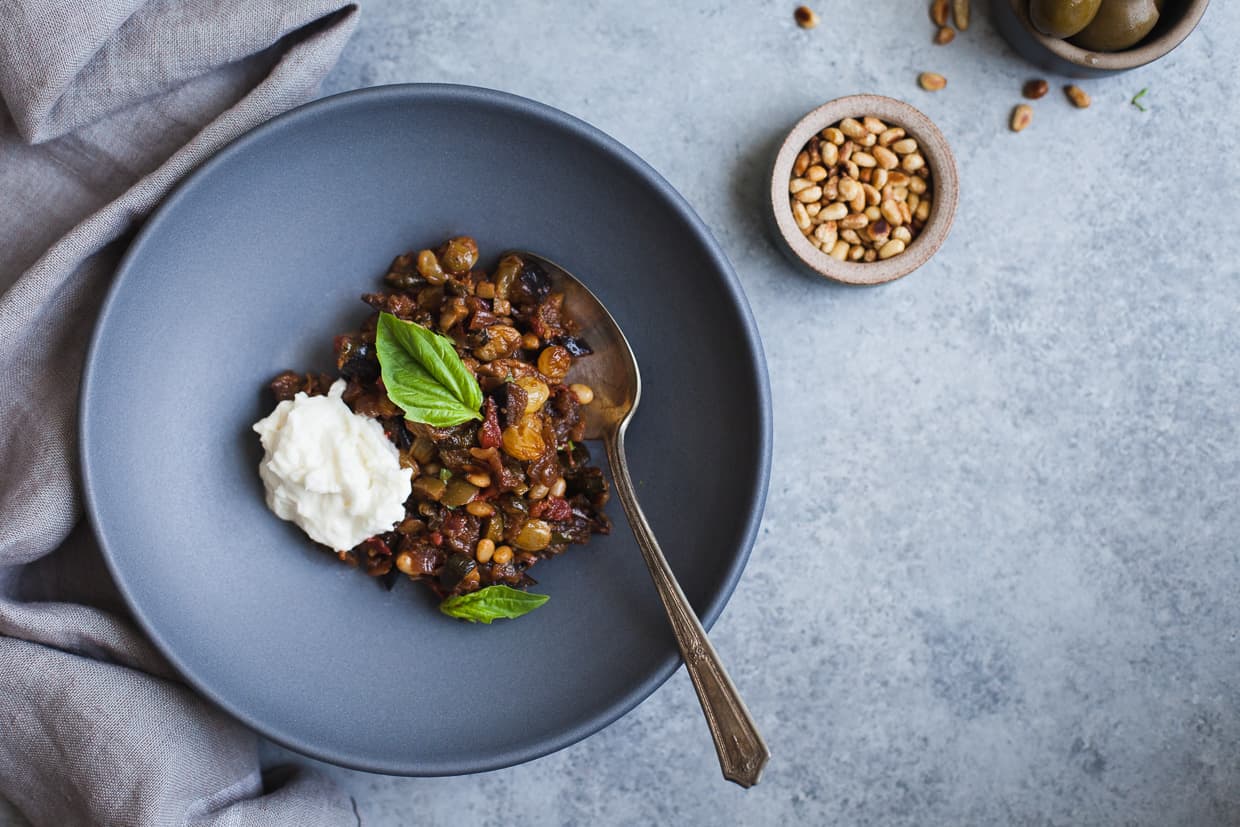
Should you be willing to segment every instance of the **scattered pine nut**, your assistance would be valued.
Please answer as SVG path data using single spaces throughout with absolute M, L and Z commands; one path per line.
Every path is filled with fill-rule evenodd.
M 935 25 L 940 28 L 947 26 L 949 9 L 949 0 L 932 0 L 930 8 L 930 16 Z
M 917 79 L 919 84 L 925 91 L 935 91 L 942 90 L 947 84 L 946 78 L 940 74 L 931 72 L 922 72 Z
M 1021 132 L 1030 125 L 1033 115 L 1033 110 L 1028 104 L 1019 104 L 1013 110 L 1010 123 L 1010 127 L 1013 132 Z
M 810 29 L 816 27 L 819 22 L 819 17 L 812 9 L 803 5 L 796 8 L 794 12 L 794 18 L 799 26 L 804 29 Z
M 943 26 L 938 29 L 934 38 L 934 43 L 938 45 L 945 45 L 951 43 L 955 37 L 955 31 L 949 27 Z
M 1065 93 L 1074 106 L 1081 109 L 1088 108 L 1091 104 L 1091 98 L 1084 90 L 1075 85 L 1069 85 L 1065 87 Z
M 970 0 L 952 0 L 954 22 L 957 29 L 963 32 L 969 28 L 970 18 Z

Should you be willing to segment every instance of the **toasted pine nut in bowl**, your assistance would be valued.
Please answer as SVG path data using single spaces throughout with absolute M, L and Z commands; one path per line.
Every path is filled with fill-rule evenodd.
M 807 114 L 793 127 L 776 155 L 771 179 L 768 212 L 785 254 L 803 268 L 841 283 L 871 285 L 892 281 L 910 273 L 929 260 L 945 240 L 953 223 L 959 188 L 955 160 L 942 134 L 924 114 L 902 101 L 875 95 L 854 95 L 833 100 Z

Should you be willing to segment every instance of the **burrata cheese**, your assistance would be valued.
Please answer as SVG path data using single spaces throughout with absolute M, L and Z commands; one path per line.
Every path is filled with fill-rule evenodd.
M 265 487 L 267 504 L 276 515 L 299 526 L 315 541 L 336 550 L 348 550 L 369 537 L 389 530 L 405 517 L 404 504 L 411 492 L 411 469 L 401 467 L 396 447 L 386 438 L 379 421 L 354 414 L 341 398 L 346 382 L 337 379 L 326 396 L 309 397 L 304 392 L 278 404 L 274 411 L 252 427 L 259 434 L 265 453 L 259 469 Z

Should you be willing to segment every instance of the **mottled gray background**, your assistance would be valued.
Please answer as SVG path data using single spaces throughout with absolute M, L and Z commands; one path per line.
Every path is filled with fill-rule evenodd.
M 355 797 L 363 825 L 659 824 L 852 825 L 1240 825 L 1240 496 L 1240 331 L 1240 161 L 1238 3 L 1215 1 L 1198 31 L 1169 59 L 1122 76 L 1083 84 L 1095 100 L 1089 111 L 1072 110 L 1055 79 L 1026 133 L 1010 134 L 1006 118 L 1031 70 L 1007 49 L 980 8 L 972 30 L 937 48 L 921 0 L 818 3 L 823 25 L 810 32 L 794 27 L 791 2 L 365 2 L 360 29 L 323 92 L 401 81 L 447 81 L 494 87 L 538 99 L 586 119 L 630 146 L 670 180 L 705 218 L 734 262 L 762 330 L 773 384 L 776 446 L 768 510 L 749 568 L 712 635 L 775 753 L 762 784 L 747 793 L 722 781 L 689 681 L 681 671 L 638 710 L 584 743 L 517 769 L 456 779 L 400 779 L 326 768 Z M 954 232 L 933 262 L 903 281 L 875 289 L 839 288 L 792 272 L 763 233 L 761 192 L 777 139 L 802 113 L 831 98 L 864 91 L 908 99 L 939 123 L 959 158 L 962 192 Z M 929 68 L 950 81 L 937 95 L 918 90 L 914 77 Z M 1146 114 L 1127 101 L 1149 86 Z M 304 760 L 271 746 L 270 760 Z

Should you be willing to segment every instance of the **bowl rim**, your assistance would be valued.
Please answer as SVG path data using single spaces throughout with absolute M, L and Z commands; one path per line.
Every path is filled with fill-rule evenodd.
M 1051 37 L 1038 30 L 1033 24 L 1030 16 L 1028 0 L 1009 0 L 1013 12 L 1022 27 L 1033 40 L 1054 55 L 1075 65 L 1090 69 L 1103 70 L 1129 70 L 1148 64 L 1169 54 L 1180 45 L 1197 26 L 1209 5 L 1209 0 L 1185 0 L 1187 6 L 1183 14 L 1169 29 L 1159 36 L 1133 48 L 1115 52 L 1092 51 L 1075 45 L 1065 39 Z
M 858 94 L 833 99 L 806 114 L 791 129 L 776 155 L 770 182 L 770 207 L 780 235 L 786 247 L 805 265 L 817 273 L 838 282 L 855 285 L 871 285 L 885 283 L 902 277 L 921 266 L 935 254 L 950 233 L 958 203 L 959 183 L 955 159 L 943 134 L 925 114 L 906 102 L 875 94 Z M 840 262 L 813 246 L 796 225 L 789 205 L 788 186 L 795 158 L 813 135 L 845 118 L 871 115 L 906 130 L 907 134 L 917 140 L 932 172 L 932 188 L 935 206 L 925 227 L 904 253 L 886 260 L 865 263 Z
M 250 713 L 236 698 L 223 696 L 182 654 L 172 649 L 135 598 L 134 584 L 124 575 L 114 549 L 115 539 L 102 524 L 98 490 L 112 483 L 105 469 L 92 460 L 95 444 L 88 423 L 90 406 L 107 369 L 99 363 L 100 342 L 108 332 L 108 318 L 121 301 L 128 271 L 189 191 L 252 144 L 328 111 L 386 100 L 405 107 L 427 99 L 450 98 L 500 107 L 549 123 L 616 156 L 639 178 L 668 202 L 700 240 L 721 275 L 720 286 L 731 298 L 749 351 L 756 389 L 757 471 L 750 495 L 751 509 L 737 536 L 737 554 L 724 564 L 721 584 L 702 608 L 698 616 L 705 630 L 711 629 L 732 597 L 757 542 L 769 489 L 773 452 L 773 415 L 769 373 L 758 326 L 738 276 L 719 241 L 683 195 L 638 154 L 596 126 L 546 103 L 490 88 L 450 83 L 399 83 L 360 88 L 311 100 L 268 119 L 220 146 L 170 190 L 145 218 L 117 267 L 88 343 L 77 409 L 79 466 L 85 511 L 108 570 L 136 625 L 197 694 L 261 736 L 303 755 L 354 770 L 402 776 L 433 777 L 468 775 L 516 766 L 559 751 L 601 731 L 640 705 L 681 667 L 683 660 L 674 643 L 661 663 L 616 701 L 600 708 L 587 719 L 554 735 L 477 760 L 435 760 L 415 755 L 391 762 L 339 751 L 278 728 Z

